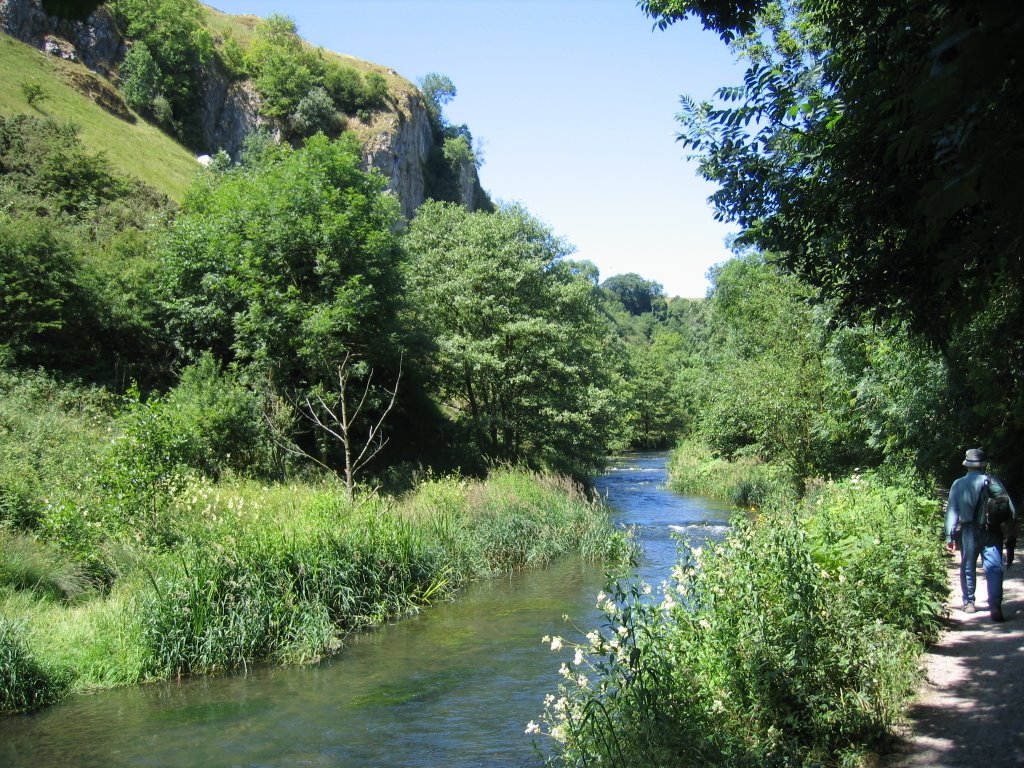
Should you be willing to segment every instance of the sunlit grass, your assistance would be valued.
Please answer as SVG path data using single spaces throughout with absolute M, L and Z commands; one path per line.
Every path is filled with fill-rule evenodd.
M 84 145 L 92 152 L 102 151 L 119 172 L 142 180 L 175 200 L 181 200 L 200 167 L 192 153 L 157 128 L 137 116 L 132 123 L 107 111 L 72 85 L 75 79 L 92 78 L 112 90 L 113 86 L 81 65 L 45 53 L 6 35 L 0 35 L 0 69 L 4 74 L 4 85 L 0 90 L 0 114 L 11 115 L 22 113 L 37 116 L 48 116 L 77 126 Z M 47 96 L 30 107 L 19 86 L 21 82 L 40 83 Z
M 788 499 L 795 500 L 796 492 L 793 480 L 789 473 L 782 467 L 765 463 L 754 457 L 745 457 L 732 460 L 711 456 L 709 451 L 702 445 L 688 441 L 680 444 L 671 452 L 668 467 L 668 486 L 678 493 L 701 496 L 722 500 L 744 509 L 759 508 L 770 502 Z
M 347 634 L 405 615 L 437 601 L 450 599 L 469 581 L 542 565 L 568 554 L 619 562 L 633 554 L 631 539 L 611 527 L 605 508 L 590 501 L 572 482 L 506 468 L 483 481 L 452 478 L 428 480 L 401 500 L 369 494 L 350 502 L 344 485 L 337 480 L 269 485 L 247 480 L 195 481 L 184 487 L 162 513 L 179 538 L 173 550 L 155 550 L 131 538 L 107 544 L 105 558 L 118 574 L 112 592 L 77 604 L 43 599 L 38 593 L 7 586 L 3 604 L 4 615 L 18 616 L 23 654 L 44 673 L 42 679 L 77 691 L 242 667 L 257 663 L 309 662 L 340 650 Z

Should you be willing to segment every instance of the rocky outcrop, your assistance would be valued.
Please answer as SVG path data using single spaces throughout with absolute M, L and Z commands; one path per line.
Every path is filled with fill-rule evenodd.
M 364 162 L 366 166 L 378 169 L 389 178 L 389 187 L 397 196 L 400 201 L 403 216 L 410 218 L 425 199 L 425 183 L 424 170 L 433 142 L 433 135 L 428 114 L 422 99 L 417 96 L 409 95 L 396 111 L 390 124 L 380 129 L 364 143 Z
M 81 22 L 46 15 L 41 0 L 0 0 L 0 30 L 20 40 L 60 57 L 80 62 L 98 74 L 116 80 L 117 68 L 129 46 L 118 32 L 112 14 L 102 5 Z M 364 164 L 376 168 L 389 178 L 389 187 L 400 200 L 403 215 L 410 219 L 426 197 L 425 170 L 435 140 L 422 96 L 414 88 L 402 93 L 394 110 L 385 116 L 376 117 L 372 128 L 364 132 Z M 199 138 L 202 151 L 212 154 L 222 149 L 237 161 L 247 135 L 268 124 L 259 114 L 259 97 L 250 81 L 232 79 L 215 59 L 204 74 L 198 117 Z M 469 164 L 458 174 L 463 205 L 472 211 L 483 195 L 474 165 Z M 131 114 L 124 110 L 123 118 L 132 119 Z
M 214 62 L 203 81 L 198 119 L 201 142 L 206 152 L 213 153 L 223 150 L 235 160 L 239 159 L 246 137 L 254 131 L 264 126 L 265 122 L 259 114 L 259 96 L 249 81 L 234 81 Z
M 85 21 L 73 21 L 47 15 L 43 9 L 41 0 L 0 0 L 0 30 L 17 39 L 64 58 L 79 61 L 93 71 L 109 76 L 114 72 L 125 51 L 124 41 L 118 32 L 112 16 L 105 6 L 98 7 Z

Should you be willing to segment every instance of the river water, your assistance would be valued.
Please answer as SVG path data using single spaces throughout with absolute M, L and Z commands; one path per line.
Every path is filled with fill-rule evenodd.
M 602 568 L 569 560 L 546 569 L 474 585 L 454 602 L 432 607 L 416 616 L 351 639 L 339 656 L 314 666 L 258 669 L 242 674 L 127 688 L 74 698 L 36 715 L 0 720 L 0 765 L 12 768 L 156 766 L 160 768 L 310 766 L 436 767 L 536 766 L 540 760 L 524 725 L 541 714 L 545 694 L 554 692 L 560 679 L 556 671 L 570 652 L 553 653 L 541 639 L 546 634 L 569 638 L 600 625 L 594 597 L 606 585 Z M 691 539 L 718 538 L 729 519 L 728 507 L 701 498 L 679 496 L 664 488 L 666 456 L 660 453 L 618 457 L 595 483 L 612 508 L 615 524 L 634 526 L 644 554 L 637 575 L 655 586 L 667 577 L 676 557 L 676 534 Z

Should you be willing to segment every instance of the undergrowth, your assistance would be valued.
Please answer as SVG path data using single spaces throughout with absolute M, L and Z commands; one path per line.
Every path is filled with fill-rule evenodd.
M 624 582 L 598 598 L 605 624 L 580 638 L 572 661 L 562 663 L 562 684 L 548 698 L 540 723 L 531 722 L 526 731 L 550 738 L 552 765 L 669 766 L 860 766 L 897 721 L 920 680 L 918 660 L 926 642 L 936 637 L 946 588 L 940 542 L 938 505 L 909 484 L 893 486 L 871 477 L 855 477 L 843 482 L 822 484 L 800 502 L 767 505 L 753 520 L 739 515 L 723 544 L 686 549 L 658 596 L 646 585 Z M 551 647 L 564 647 L 560 637 Z

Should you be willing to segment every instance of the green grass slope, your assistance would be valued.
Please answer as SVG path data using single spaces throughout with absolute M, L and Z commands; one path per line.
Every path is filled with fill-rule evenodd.
M 192 153 L 165 134 L 130 111 L 110 83 L 81 65 L 46 54 L 5 34 L 0 34 L 0 70 L 3 74 L 3 84 L 0 88 L 0 114 L 9 116 L 21 113 L 50 116 L 60 121 L 74 123 L 85 145 L 93 151 L 103 152 L 114 167 L 124 173 L 140 179 L 179 202 L 199 167 Z M 29 105 L 19 85 L 24 82 L 39 83 L 48 96 L 34 106 Z

